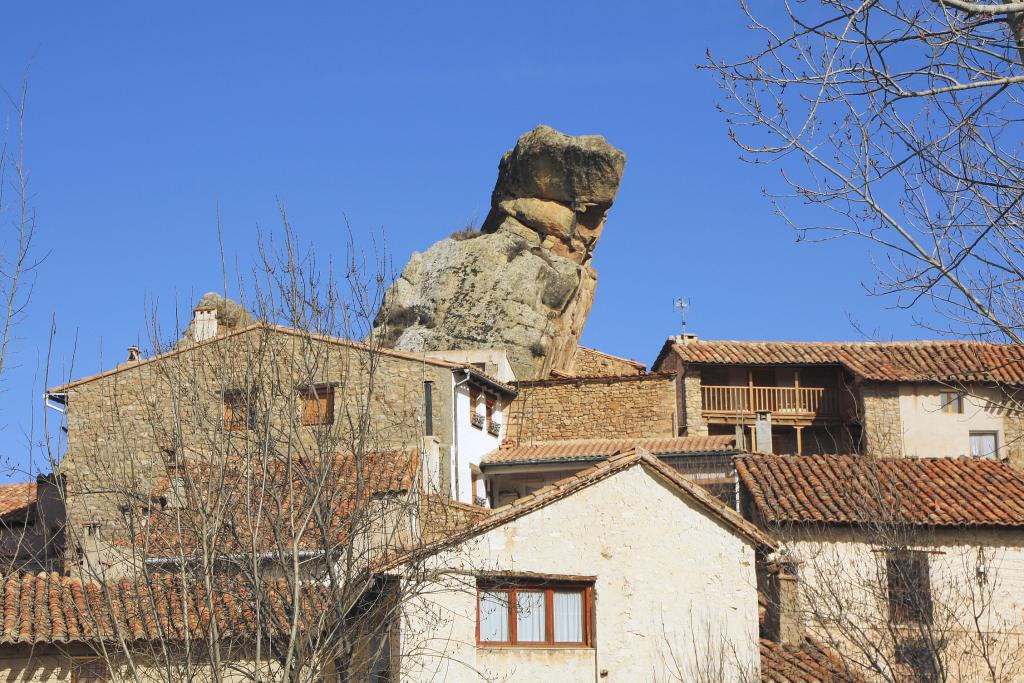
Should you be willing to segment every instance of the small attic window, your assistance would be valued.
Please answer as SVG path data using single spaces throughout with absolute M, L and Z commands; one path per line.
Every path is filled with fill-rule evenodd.
M 302 425 L 311 426 L 332 424 L 334 420 L 334 403 L 335 391 L 332 385 L 316 385 L 302 390 L 301 421 Z
M 249 396 L 242 390 L 229 390 L 224 392 L 223 398 L 224 416 L 224 428 L 228 431 L 237 431 L 249 429 L 252 424 L 252 408 Z

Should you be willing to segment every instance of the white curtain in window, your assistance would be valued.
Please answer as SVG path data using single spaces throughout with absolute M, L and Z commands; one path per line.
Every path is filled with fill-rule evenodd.
M 545 596 L 543 592 L 527 592 L 521 591 L 516 594 L 517 642 L 543 642 L 545 638 L 545 626 L 546 622 L 545 607 Z
M 504 591 L 482 591 L 480 595 L 480 641 L 485 642 L 507 642 L 509 638 L 509 612 L 508 593 Z
M 996 447 L 996 435 L 993 433 L 972 433 L 970 437 L 971 455 L 977 457 L 991 457 L 995 455 Z
M 571 592 L 555 592 L 553 598 L 554 620 L 554 642 L 573 643 L 583 642 L 582 605 L 582 593 L 577 591 Z

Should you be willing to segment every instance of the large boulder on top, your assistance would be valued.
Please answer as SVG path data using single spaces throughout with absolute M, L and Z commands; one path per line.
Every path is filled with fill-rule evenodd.
M 572 137 L 540 125 L 520 138 L 516 146 L 503 156 L 487 219 L 480 232 L 458 233 L 413 256 L 388 291 L 372 331 L 389 346 L 407 351 L 484 348 L 504 348 L 519 379 L 545 377 L 553 370 L 568 369 L 594 298 L 597 275 L 590 261 L 621 180 L 626 156 L 599 136 Z

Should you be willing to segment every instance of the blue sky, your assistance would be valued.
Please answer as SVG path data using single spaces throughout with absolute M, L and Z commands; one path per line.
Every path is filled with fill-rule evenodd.
M 48 252 L 0 399 L 0 456 L 23 463 L 42 408 L 42 371 L 51 317 L 55 318 L 54 371 L 65 372 L 73 352 L 78 377 L 122 361 L 127 347 L 146 339 L 146 302 L 158 301 L 164 324 L 173 326 L 175 301 L 185 311 L 194 296 L 221 285 L 216 226 L 218 206 L 229 258 L 245 266 L 253 257 L 257 227 L 278 227 L 276 201 L 282 201 L 301 237 L 314 243 L 321 256 L 344 257 L 347 219 L 358 237 L 383 229 L 395 265 L 487 211 L 499 157 L 525 131 L 542 122 L 572 134 L 600 133 L 628 154 L 625 176 L 595 258 L 600 284 L 583 343 L 650 363 L 667 335 L 680 331 L 672 299 L 689 297 L 688 329 L 705 338 L 829 340 L 862 338 L 850 318 L 881 338 L 927 338 L 908 312 L 890 310 L 892 302 L 865 296 L 861 283 L 873 278 L 868 251 L 859 243 L 799 244 L 760 193 L 778 180 L 778 169 L 743 165 L 714 106 L 720 94 L 710 76 L 695 69 L 708 47 L 743 50 L 747 31 L 733 3 L 330 3 L 63 3 L 7 4 L 0 48 L 0 85 L 14 91 L 31 60 L 27 140 L 40 253 Z

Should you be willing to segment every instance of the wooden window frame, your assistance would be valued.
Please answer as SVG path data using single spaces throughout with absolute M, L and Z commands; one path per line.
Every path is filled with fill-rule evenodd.
M 225 431 L 245 431 L 251 429 L 253 425 L 253 414 L 252 397 L 244 389 L 230 389 L 223 392 L 222 400 L 224 417 L 223 424 Z M 235 412 L 240 412 L 243 416 L 240 420 Z
M 964 414 L 964 400 L 965 396 L 963 392 L 955 391 L 942 391 L 940 394 L 940 407 L 942 412 L 946 414 Z
M 476 604 L 476 639 L 478 647 L 491 648 L 539 648 L 546 649 L 559 648 L 570 649 L 593 648 L 595 640 L 593 605 L 593 595 L 594 585 L 592 581 L 559 581 L 528 579 L 481 579 L 477 581 Z M 554 596 L 555 592 L 581 592 L 582 628 L 583 642 L 554 642 Z M 516 610 L 518 592 L 543 592 L 545 608 L 545 637 L 543 641 L 518 641 Z M 482 641 L 480 636 L 481 596 L 485 592 L 506 592 L 508 602 L 508 641 Z
M 81 680 L 79 670 L 83 666 L 94 663 L 99 662 L 103 664 L 105 670 L 105 674 L 101 680 L 112 681 L 112 677 L 109 664 L 104 658 L 95 656 L 83 656 L 81 657 L 73 657 L 71 661 L 71 683 L 80 683 Z
M 895 624 L 931 624 L 933 617 L 932 591 L 930 576 L 930 558 L 927 552 L 920 550 L 899 550 L 888 553 L 885 559 L 888 611 L 891 622 Z M 906 596 L 902 597 L 899 592 L 905 588 Z M 917 585 L 910 585 L 913 580 Z M 910 563 L 917 565 L 912 568 Z
M 300 389 L 301 406 L 300 411 L 300 421 L 303 426 L 323 426 L 333 424 L 335 408 L 335 388 L 333 384 L 317 384 Z M 308 403 L 315 403 L 317 407 L 315 418 L 307 407 Z M 321 406 L 323 407 L 321 416 Z

